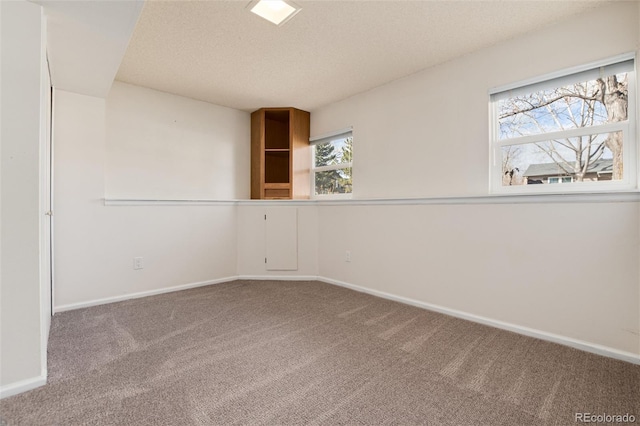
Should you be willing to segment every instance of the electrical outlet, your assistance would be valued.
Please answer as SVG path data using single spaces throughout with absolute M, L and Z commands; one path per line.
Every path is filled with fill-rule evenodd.
M 345 253 L 345 262 L 351 262 L 351 251 L 347 250 Z
M 133 260 L 133 269 L 136 270 L 142 269 L 144 268 L 143 259 L 142 257 L 135 257 Z

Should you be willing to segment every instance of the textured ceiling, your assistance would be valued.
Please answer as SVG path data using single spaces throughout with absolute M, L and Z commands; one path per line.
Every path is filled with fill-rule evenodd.
M 292 106 L 309 111 L 476 50 L 559 21 L 568 16 L 601 6 L 603 2 L 589 1 L 297 1 L 303 10 L 285 25 L 278 27 L 249 12 L 248 1 L 165 1 L 147 0 L 116 78 L 122 81 L 242 110 L 251 111 L 264 106 Z

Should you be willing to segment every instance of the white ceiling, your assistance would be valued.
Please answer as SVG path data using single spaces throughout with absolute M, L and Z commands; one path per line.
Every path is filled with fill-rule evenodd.
M 117 75 L 118 80 L 242 110 L 250 111 L 266 106 L 292 106 L 307 110 L 312 110 L 476 50 L 542 27 L 606 3 L 597 1 L 300 1 L 303 10 L 283 26 L 278 27 L 249 12 L 248 1 L 167 1 L 147 0 Z
M 84 1 L 62 0 L 33 0 L 33 2 L 42 5 L 47 18 L 47 49 L 52 83 L 56 88 L 99 97 L 106 97 L 109 91 L 136 24 L 144 3 L 140 1 L 120 1 L 100 0 Z

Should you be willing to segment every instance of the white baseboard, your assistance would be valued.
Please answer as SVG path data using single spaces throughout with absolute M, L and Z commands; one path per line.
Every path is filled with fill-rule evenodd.
M 231 276 L 218 279 L 199 282 L 164 288 L 110 297 L 82 302 L 56 306 L 53 308 L 55 313 L 117 302 L 172 292 L 210 285 L 233 281 L 240 279 L 245 280 L 277 280 L 300 281 L 318 280 L 318 276 L 286 275 L 241 275 L 239 276 Z
M 0 387 L 0 399 L 1 399 L 22 393 L 42 386 L 46 384 L 47 380 L 46 371 L 42 375 L 3 386 Z
M 122 301 L 178 291 L 199 287 L 227 282 L 237 280 L 238 276 L 232 276 L 217 279 L 164 288 L 140 292 L 93 300 L 57 306 L 53 309 L 55 313 L 83 308 Z
M 335 285 L 410 305 L 478 323 L 559 344 L 592 353 L 640 365 L 640 355 L 568 337 L 509 323 L 472 314 L 392 294 L 324 277 L 318 276 L 318 280 L 326 283 Z
M 368 288 L 320 276 L 284 275 L 238 275 L 212 280 L 130 294 L 59 306 L 55 308 L 55 313 L 59 312 L 99 305 L 160 294 L 237 280 L 257 280 L 262 281 L 271 280 L 302 281 L 311 281 L 316 280 L 410 305 L 497 328 L 579 349 L 588 352 L 640 365 L 640 355 L 560 335 L 505 322 L 460 311 Z
M 247 280 L 254 280 L 265 281 L 269 280 L 280 281 L 310 281 L 321 280 L 319 276 L 289 275 L 239 275 L 236 279 Z

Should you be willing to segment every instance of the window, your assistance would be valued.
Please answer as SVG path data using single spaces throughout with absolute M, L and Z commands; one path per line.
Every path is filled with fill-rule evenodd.
M 548 183 L 569 183 L 573 182 L 573 177 L 569 176 L 565 176 L 567 177 L 549 177 L 548 179 Z
M 635 76 L 633 55 L 626 55 L 613 60 L 595 64 L 528 83 L 495 90 L 491 95 L 491 187 L 493 192 L 510 193 L 595 191 L 613 189 L 631 189 L 637 187 L 636 169 L 635 102 Z
M 314 196 L 349 196 L 352 192 L 352 150 L 353 138 L 351 129 L 338 132 L 316 138 L 312 138 L 310 142 L 313 146 L 312 153 L 313 157 L 312 164 L 312 192 Z

